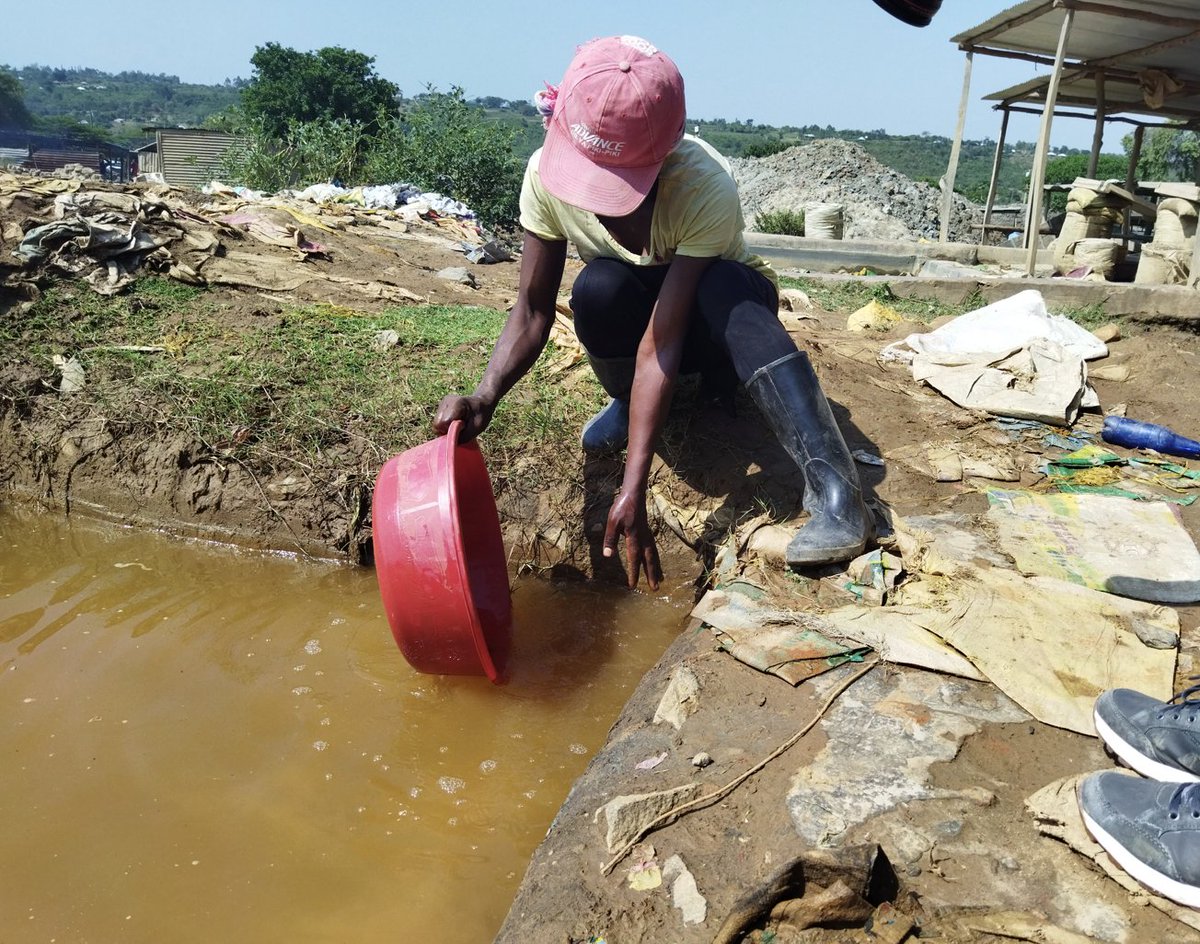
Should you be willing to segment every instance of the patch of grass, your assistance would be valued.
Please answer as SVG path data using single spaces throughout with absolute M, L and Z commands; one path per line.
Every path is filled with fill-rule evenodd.
M 86 373 L 86 387 L 71 397 L 125 427 L 166 426 L 206 444 L 213 450 L 246 457 L 283 456 L 321 464 L 330 449 L 370 457 L 375 468 L 389 455 L 428 440 L 433 412 L 441 398 L 451 392 L 470 393 L 481 375 L 506 315 L 493 309 L 467 306 L 399 307 L 372 314 L 330 304 L 289 307 L 279 315 L 233 320 L 201 290 L 148 278 L 128 294 L 107 299 L 89 292 L 49 291 L 20 318 L 0 321 L 0 363 L 31 363 L 49 386 L 56 382 L 53 355 L 77 356 Z M 487 434 L 487 447 L 518 456 L 536 446 L 559 442 L 564 427 L 579 426 L 602 399 L 595 383 L 569 384 L 563 375 L 549 376 L 543 362 L 503 401 Z M 375 338 L 383 330 L 394 330 L 401 340 L 395 347 L 377 348 Z
M 777 234 L 797 236 L 803 236 L 805 232 L 805 218 L 804 211 L 785 210 L 768 211 L 755 216 L 754 228 L 759 232 L 769 234 Z
M 945 316 L 957 316 L 984 306 L 986 303 L 978 293 L 973 294 L 961 304 L 951 305 L 934 300 L 901 298 L 895 295 L 885 283 L 871 283 L 850 281 L 830 282 L 813 279 L 781 277 L 781 287 L 801 289 L 821 308 L 832 313 L 851 313 L 874 300 L 891 307 L 909 320 L 927 323 Z
M 189 285 L 174 279 L 160 276 L 151 276 L 140 279 L 135 284 L 133 291 L 134 296 L 161 302 L 170 302 L 178 304 L 190 303 L 204 294 L 206 290 L 202 287 Z
M 1090 331 L 1110 323 L 1120 323 L 1122 319 L 1106 311 L 1103 304 L 1095 304 L 1088 306 L 1059 309 L 1053 312 L 1069 318 L 1076 323 Z

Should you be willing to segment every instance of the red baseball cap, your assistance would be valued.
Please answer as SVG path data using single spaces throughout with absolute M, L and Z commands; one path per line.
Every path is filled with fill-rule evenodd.
M 565 202 L 600 215 L 623 216 L 633 211 L 648 195 L 663 163 L 682 138 L 686 119 L 683 79 L 673 61 L 643 38 L 620 36 L 594 40 L 580 47 L 559 87 L 539 166 L 540 179 L 549 193 Z

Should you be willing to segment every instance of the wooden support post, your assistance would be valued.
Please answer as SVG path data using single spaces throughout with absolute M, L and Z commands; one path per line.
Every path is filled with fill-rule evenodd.
M 980 240 L 981 245 L 986 244 L 986 240 L 997 193 L 998 185 L 998 178 L 1002 161 L 1010 115 L 1010 110 L 1004 107 L 1002 120 L 993 163 Z
M 1190 287 L 1200 289 L 1200 238 L 1196 238 L 1194 248 L 1193 255 L 1191 260 L 1188 284 Z
M 1075 9 L 1068 7 L 1065 12 L 1057 49 L 1054 70 L 1048 89 L 1031 177 L 1031 191 L 1026 228 L 1028 254 L 1026 266 L 1026 276 L 1033 276 L 1036 266 L 1042 210 L 1044 202 L 1044 185 L 1050 145 L 1050 135 L 1056 101 L 1066 55 L 1066 49 L 1074 18 Z
M 940 242 L 945 244 L 948 240 L 951 214 L 953 210 L 954 185 L 957 172 L 969 100 L 971 76 L 973 63 L 973 51 L 968 51 L 966 56 L 962 91 L 955 134 L 946 175 L 943 180 L 940 234 Z
M 1105 91 L 1105 72 L 1101 70 L 1096 72 L 1096 103 L 1095 126 L 1091 151 L 1089 160 L 1087 176 L 1093 179 L 1097 177 L 1098 161 L 1102 147 L 1105 123 L 1106 104 Z
M 1132 144 L 1125 182 L 1125 188 L 1129 193 L 1134 193 L 1138 180 L 1137 167 L 1139 162 L 1145 131 L 1145 125 L 1137 125 L 1134 131 Z M 1129 245 L 1129 239 L 1131 210 L 1127 205 L 1122 214 L 1122 231 L 1123 247 L 1127 252 Z
M 1145 125 L 1138 125 L 1134 131 L 1125 184 L 1125 189 L 1132 193 L 1136 187 L 1138 176 L 1137 170 L 1144 138 Z

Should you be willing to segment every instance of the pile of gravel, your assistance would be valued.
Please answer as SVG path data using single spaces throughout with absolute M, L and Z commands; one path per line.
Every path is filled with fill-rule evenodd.
M 844 208 L 844 239 L 904 240 L 939 238 L 941 194 L 937 188 L 913 180 L 877 161 L 859 145 L 838 139 L 824 139 L 789 149 L 763 158 L 730 158 L 730 163 L 739 186 L 744 213 L 749 229 L 754 230 L 754 217 L 761 212 L 785 210 L 801 211 L 811 203 L 841 204 Z M 955 193 L 949 236 L 952 241 L 976 241 L 977 233 L 971 230 L 971 223 L 982 218 L 981 208 Z

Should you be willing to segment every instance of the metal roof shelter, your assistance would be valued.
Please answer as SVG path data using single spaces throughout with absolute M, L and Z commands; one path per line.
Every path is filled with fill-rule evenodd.
M 951 195 L 961 145 L 974 53 L 1000 57 L 1053 67 L 1051 73 L 987 96 L 1003 114 L 984 223 L 990 215 L 1010 112 L 1039 113 L 1042 118 L 1031 177 L 1026 230 L 1027 270 L 1032 275 L 1037 251 L 1037 226 L 1030 223 L 1041 219 L 1052 123 L 1055 116 L 1091 119 L 1096 124 L 1088 176 L 1094 176 L 1105 122 L 1122 121 L 1136 128 L 1126 189 L 1131 189 L 1144 129 L 1172 123 L 1200 129 L 1200 0 L 1025 0 L 951 39 L 967 54 L 958 123 L 946 181 L 946 201 L 942 216 L 942 240 L 946 239 Z M 1192 273 L 1200 273 L 1200 257 L 1194 261 Z

